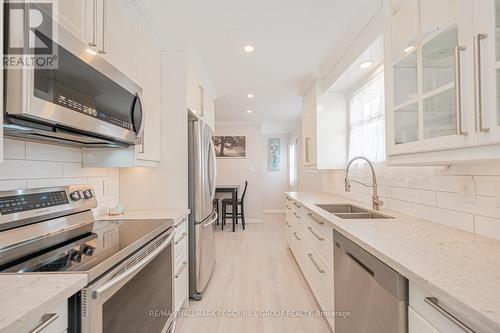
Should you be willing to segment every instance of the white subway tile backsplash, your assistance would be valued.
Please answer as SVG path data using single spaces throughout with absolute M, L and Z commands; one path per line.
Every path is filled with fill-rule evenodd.
M 48 144 L 43 144 L 31 142 L 26 142 L 26 159 L 31 160 L 51 161 L 74 162 L 81 163 L 82 159 L 81 155 L 81 150 L 79 149 L 61 146 L 52 145 Z
M 11 160 L 7 159 L 2 163 L 0 163 L 0 179 L 4 180 L 13 179 L 25 179 L 48 178 L 62 177 L 62 162 L 33 161 L 27 160 Z
M 432 191 L 415 189 L 398 187 L 392 187 L 392 198 L 399 200 L 417 203 L 432 206 L 436 206 L 436 192 Z
M 500 240 L 500 219 L 493 218 L 477 215 L 475 217 L 474 225 L 475 229 L 475 233 L 481 235 L 498 239 Z
M 0 164 L 0 191 L 79 184 L 89 184 L 95 188 L 98 207 L 93 211 L 97 215 L 105 213 L 109 207 L 115 207 L 119 202 L 119 169 L 95 168 L 81 168 L 81 153 L 79 149 L 29 142 L 18 140 L 4 139 L 4 162 Z M 104 196 L 104 183 L 108 185 Z
M 75 163 L 63 162 L 63 173 L 64 177 L 101 177 L 108 176 L 108 170 L 105 168 L 82 168 L 81 163 Z
M 496 208 L 496 198 L 492 197 L 476 196 L 476 202 L 474 203 L 463 202 L 459 200 L 458 194 L 446 193 L 438 193 L 438 206 L 441 207 L 458 211 L 466 212 L 472 214 L 482 215 L 491 217 L 500 218 L 500 208 Z
M 4 159 L 25 159 L 26 153 L 25 149 L 26 145 L 25 141 L 15 140 L 5 138 L 4 141 Z
M 467 231 L 472 232 L 474 231 L 474 216 L 471 214 L 464 213 L 446 209 L 428 206 L 417 204 L 412 204 L 412 215 L 422 219 L 441 224 L 456 228 Z
M 474 176 L 473 178 L 475 182 L 475 189 L 476 195 L 487 196 L 496 196 L 496 192 L 499 187 L 500 189 L 500 177 L 490 176 Z

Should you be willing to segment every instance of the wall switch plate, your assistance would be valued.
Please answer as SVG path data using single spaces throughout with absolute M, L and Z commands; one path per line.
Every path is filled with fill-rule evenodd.
M 471 203 L 475 203 L 476 201 L 475 184 L 474 178 L 469 180 L 464 180 L 460 182 L 459 193 L 458 192 L 459 198 L 461 202 Z

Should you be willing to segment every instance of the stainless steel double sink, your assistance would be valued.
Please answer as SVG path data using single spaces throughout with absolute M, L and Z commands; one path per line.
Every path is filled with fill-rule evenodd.
M 354 205 L 348 204 L 317 204 L 316 206 L 328 212 L 329 212 L 342 219 L 392 219 L 393 217 L 389 216 L 370 210 L 365 209 Z

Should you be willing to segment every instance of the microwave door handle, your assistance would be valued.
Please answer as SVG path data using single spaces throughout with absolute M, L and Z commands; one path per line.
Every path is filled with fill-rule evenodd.
M 133 276 L 144 267 L 151 261 L 161 252 L 168 246 L 172 244 L 174 232 L 171 233 L 162 245 L 161 245 L 139 262 L 133 266 L 127 271 L 113 278 L 97 289 L 93 292 L 92 297 L 95 299 L 99 298 L 105 292 L 126 279 Z
M 136 96 L 141 106 L 141 114 L 142 112 L 141 124 L 137 134 L 138 137 L 142 137 L 144 132 L 146 115 L 145 114 L 144 104 L 143 102 L 142 93 L 137 91 Z

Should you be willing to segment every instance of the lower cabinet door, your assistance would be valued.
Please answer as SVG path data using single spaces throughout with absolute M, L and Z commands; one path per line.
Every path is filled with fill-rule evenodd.
M 174 278 L 175 278 L 174 285 L 175 283 L 175 310 L 176 312 L 180 310 L 183 304 L 187 298 L 188 292 L 188 268 L 187 257 L 186 260 L 181 262 L 180 265 L 176 265 L 176 269 Z
M 408 307 L 408 315 L 409 333 L 441 333 L 423 318 L 414 310 L 410 307 Z
M 52 309 L 42 316 L 38 322 L 32 326 L 29 332 L 50 333 L 58 333 L 65 332 L 68 327 L 68 304 L 66 300 L 63 303 Z

